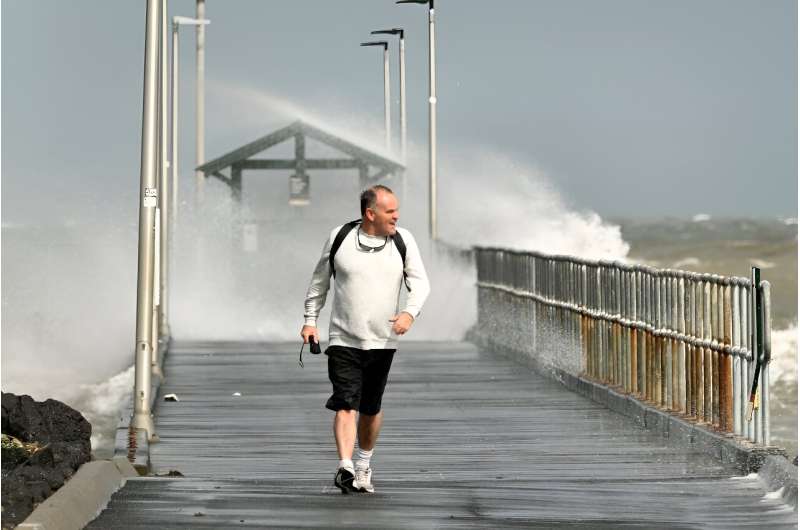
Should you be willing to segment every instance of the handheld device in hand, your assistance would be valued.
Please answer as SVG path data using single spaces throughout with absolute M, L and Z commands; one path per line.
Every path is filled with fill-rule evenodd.
M 313 335 L 309 337 L 310 350 L 312 354 L 321 354 L 321 349 L 319 343 L 315 339 Z M 301 346 L 299 364 L 303 369 L 304 365 L 302 359 L 303 352 L 305 341 Z

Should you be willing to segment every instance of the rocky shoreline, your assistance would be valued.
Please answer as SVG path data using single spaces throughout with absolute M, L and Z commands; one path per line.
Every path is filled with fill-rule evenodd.
M 36 506 L 55 492 L 85 463 L 91 460 L 91 438 L 92 427 L 82 414 L 61 402 L 53 399 L 38 402 L 29 396 L 2 393 L 2 529 L 11 529 L 26 519 Z

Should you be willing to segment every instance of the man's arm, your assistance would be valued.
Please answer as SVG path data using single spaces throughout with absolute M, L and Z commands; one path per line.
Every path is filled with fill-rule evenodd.
M 320 312 L 324 306 L 330 286 L 330 273 L 329 256 L 331 245 L 331 237 L 328 237 L 323 247 L 322 254 L 314 270 L 307 292 L 304 307 L 305 307 L 304 316 L 305 324 L 301 332 L 304 342 L 308 343 L 308 336 L 314 335 L 318 343 L 319 338 L 316 328 L 316 322 Z
M 404 334 L 419 314 L 430 292 L 430 285 L 419 250 L 413 235 L 409 232 L 404 230 L 403 235 L 403 240 L 406 245 L 406 252 L 405 271 L 410 289 L 404 309 L 393 319 L 395 323 L 393 327 L 394 332 L 398 334 Z M 403 318 L 403 313 L 407 313 L 412 319 Z

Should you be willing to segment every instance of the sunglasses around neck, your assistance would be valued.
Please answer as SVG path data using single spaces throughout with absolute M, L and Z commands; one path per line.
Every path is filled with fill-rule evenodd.
M 388 236 L 385 236 L 384 241 L 382 245 L 373 247 L 374 246 L 367 245 L 360 240 L 361 227 L 358 227 L 357 232 L 357 243 L 360 249 L 366 252 L 379 252 L 387 245 L 389 238 Z

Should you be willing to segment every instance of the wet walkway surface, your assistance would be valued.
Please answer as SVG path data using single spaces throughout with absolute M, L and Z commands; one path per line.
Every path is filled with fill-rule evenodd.
M 590 529 L 797 528 L 797 514 L 767 492 L 757 476 L 737 477 L 736 470 L 637 427 L 634 423 L 509 360 L 464 343 L 403 343 L 395 359 L 384 399 L 385 423 L 373 459 L 375 494 L 342 495 L 332 484 L 337 460 L 331 431 L 332 413 L 323 407 L 330 392 L 326 356 L 304 355 L 305 370 L 297 365 L 298 344 L 177 343 L 167 357 L 161 394 L 176 393 L 180 402 L 159 402 L 155 419 L 161 441 L 150 448 L 156 473 L 179 470 L 185 477 L 132 479 L 111 500 L 108 507 L 88 528 L 482 528 Z

